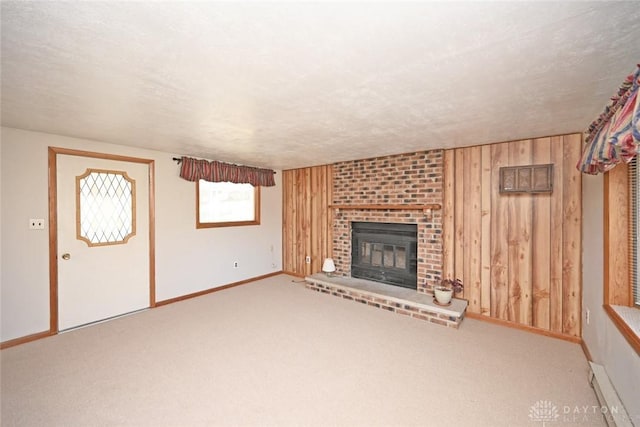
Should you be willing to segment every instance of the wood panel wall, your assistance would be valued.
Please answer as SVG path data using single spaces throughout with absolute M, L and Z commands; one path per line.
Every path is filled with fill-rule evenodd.
M 628 166 L 622 162 L 604 175 L 605 182 L 604 189 L 605 216 L 604 221 L 604 240 L 605 254 L 604 265 L 605 287 L 604 304 L 631 306 L 633 299 L 631 294 L 632 288 L 629 284 L 631 280 L 630 276 L 629 229 L 630 207 Z
M 332 216 L 329 206 L 332 202 L 333 180 L 333 167 L 329 165 L 320 166 L 283 171 L 283 270 L 288 273 L 300 276 L 305 276 L 321 271 L 324 259 L 332 256 Z M 306 256 L 310 256 L 310 263 L 305 262 Z
M 579 337 L 581 332 L 581 261 L 582 229 L 581 176 L 575 167 L 581 148 L 581 134 L 568 135 L 447 150 L 444 157 L 443 250 L 443 277 L 460 278 L 466 286 L 462 297 L 469 300 L 469 312 L 573 337 Z M 499 189 L 499 167 L 554 163 L 553 193 L 529 194 L 500 194 Z

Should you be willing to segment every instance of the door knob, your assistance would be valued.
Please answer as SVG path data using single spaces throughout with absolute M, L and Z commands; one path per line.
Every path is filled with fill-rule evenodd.
M 62 259 L 65 260 L 69 260 L 71 257 L 69 253 L 66 253 L 62 255 Z

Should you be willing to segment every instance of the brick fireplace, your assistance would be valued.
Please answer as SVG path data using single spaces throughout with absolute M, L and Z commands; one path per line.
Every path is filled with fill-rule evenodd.
M 349 277 L 351 273 L 351 230 L 353 222 L 365 222 L 415 224 L 417 229 L 417 291 L 422 292 L 430 292 L 442 273 L 442 213 L 441 209 L 423 210 L 414 206 L 436 204 L 441 206 L 443 202 L 443 150 L 428 151 L 338 163 L 334 164 L 333 185 L 333 255 L 338 275 Z M 376 209 L 364 207 L 361 205 L 376 205 Z M 380 205 L 389 205 L 390 209 L 380 209 Z

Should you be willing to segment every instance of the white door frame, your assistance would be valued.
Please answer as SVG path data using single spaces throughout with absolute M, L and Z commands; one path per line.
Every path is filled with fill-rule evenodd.
M 48 147 L 48 156 L 49 204 L 49 270 L 50 292 L 50 327 L 49 334 L 58 334 L 58 249 L 57 204 L 57 155 L 67 155 L 147 164 L 149 176 L 149 189 L 148 193 L 149 215 L 148 221 L 149 225 L 149 308 L 156 307 L 155 294 L 155 181 L 155 161 L 148 159 L 63 148 L 57 147 Z

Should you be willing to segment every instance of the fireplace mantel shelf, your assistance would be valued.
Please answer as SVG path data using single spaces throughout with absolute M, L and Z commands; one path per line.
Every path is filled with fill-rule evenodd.
M 441 204 L 332 204 L 328 206 L 333 209 L 343 209 L 356 210 L 360 209 L 365 210 L 435 210 L 441 210 Z

